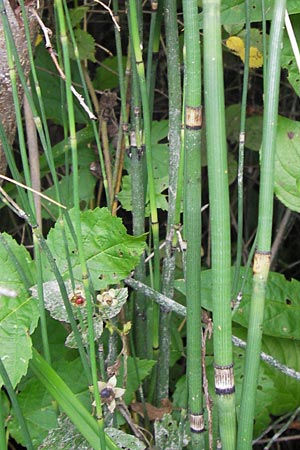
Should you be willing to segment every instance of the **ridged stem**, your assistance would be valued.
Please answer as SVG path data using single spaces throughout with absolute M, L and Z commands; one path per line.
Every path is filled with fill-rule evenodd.
M 169 175 L 168 198 L 168 210 L 167 229 L 165 243 L 165 257 L 163 262 L 162 277 L 162 293 L 172 299 L 174 295 L 175 260 L 174 237 L 174 225 L 179 222 L 179 214 L 176 216 L 176 201 L 180 152 L 181 122 L 181 84 L 179 50 L 179 44 L 177 20 L 177 8 L 175 3 L 169 0 L 165 0 L 164 7 L 168 76 L 169 119 Z M 158 401 L 169 397 L 169 391 L 170 335 L 170 329 L 171 313 L 161 308 L 160 311 L 159 337 L 160 341 L 159 345 L 160 351 L 158 364 L 157 397 Z
M 217 403 L 219 423 L 219 430 L 223 450 L 235 450 L 236 424 L 233 368 L 231 312 L 231 251 L 230 228 L 230 212 L 228 178 L 226 133 L 225 128 L 225 117 L 222 50 L 221 25 L 220 16 L 221 0 L 203 0 L 203 6 L 204 19 L 203 23 L 204 43 L 204 84 L 207 136 L 207 145 L 211 238 L 212 293 L 213 303 L 213 331 L 215 378 L 215 389 L 217 396 Z
M 235 299 L 237 295 L 239 277 L 242 258 L 243 242 L 243 209 L 244 197 L 243 193 L 244 189 L 244 158 L 245 136 L 246 136 L 245 129 L 246 120 L 247 98 L 249 74 L 250 35 L 250 7 L 249 0 L 245 0 L 246 31 L 245 50 L 245 58 L 244 69 L 243 84 L 241 108 L 239 140 L 238 159 L 238 183 L 237 187 L 238 193 L 238 205 L 237 238 L 237 243 L 236 264 L 233 282 L 232 293 L 232 298 Z
M 253 424 L 255 409 L 256 393 L 259 368 L 264 311 L 266 286 L 270 267 L 273 208 L 274 167 L 276 144 L 276 134 L 280 77 L 280 55 L 281 51 L 284 19 L 286 0 L 275 0 L 269 44 L 269 58 L 267 62 L 266 77 L 266 86 L 263 125 L 263 136 L 261 152 L 261 168 L 257 241 L 257 250 L 254 257 L 253 272 L 253 283 L 245 362 L 245 375 L 242 390 L 241 405 L 239 415 L 238 446 L 239 450 L 250 450 L 252 446 Z
M 197 450 L 204 449 L 204 433 L 205 428 L 203 410 L 201 353 L 202 343 L 201 304 L 201 237 L 202 233 L 201 224 L 201 144 L 202 110 L 201 94 L 202 88 L 201 81 L 201 62 L 200 39 L 198 17 L 198 4 L 196 0 L 191 1 L 183 0 L 183 11 L 185 27 L 184 34 L 185 57 L 184 62 L 184 90 L 185 94 L 184 101 L 184 225 L 186 244 L 186 292 L 187 314 L 187 372 L 188 394 L 188 405 L 191 436 L 191 448 Z
M 73 179 L 73 194 L 75 210 L 75 229 L 77 237 L 78 251 L 82 274 L 82 279 L 84 287 L 86 300 L 87 310 L 89 352 L 91 369 L 96 408 L 96 412 L 99 429 L 99 440 L 101 448 L 106 449 L 104 430 L 104 422 L 98 385 L 96 354 L 94 340 L 93 313 L 94 309 L 90 292 L 89 279 L 88 272 L 83 249 L 83 243 L 81 231 L 80 210 L 80 201 L 78 177 L 78 160 L 74 110 L 73 101 L 73 95 L 71 89 L 71 75 L 69 54 L 63 5 L 61 0 L 56 0 L 55 3 L 59 24 L 60 36 L 66 80 L 66 97 L 68 109 L 68 117 L 72 157 Z

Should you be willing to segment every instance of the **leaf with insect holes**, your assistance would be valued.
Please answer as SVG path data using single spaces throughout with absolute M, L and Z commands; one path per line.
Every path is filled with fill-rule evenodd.
M 8 288 L 16 293 L 16 297 L 13 298 L 2 295 L 0 297 L 0 341 L 2 344 L 0 347 L 0 356 L 14 388 L 20 380 L 22 376 L 26 374 L 29 361 L 32 355 L 31 349 L 32 345 L 30 334 L 32 334 L 37 325 L 39 316 L 37 302 L 32 298 L 28 292 L 28 288 L 33 282 L 35 275 L 34 266 L 30 256 L 25 247 L 19 245 L 7 233 L 2 233 L 0 241 L 0 258 L 1 264 L 0 285 L 4 287 Z M 3 383 L 0 376 L 0 387 Z
M 222 25 L 237 24 L 241 25 L 245 24 L 245 0 L 222 0 L 221 5 L 221 17 L 220 17 Z M 262 18 L 262 1 L 252 0 L 249 2 L 250 12 L 250 22 L 261 22 Z M 266 21 L 272 19 L 273 10 L 274 4 L 274 0 L 264 0 L 265 17 Z M 300 12 L 300 5 L 298 0 L 288 0 L 287 7 L 290 14 L 296 14 Z M 199 21 L 200 29 L 204 28 L 203 27 L 203 10 L 199 16 Z
M 51 430 L 39 448 L 39 450 L 59 449 L 68 450 L 75 450 L 92 450 L 89 444 L 79 432 L 67 416 L 61 414 L 58 420 L 58 426 Z M 118 448 L 125 450 L 144 450 L 146 447 L 144 443 L 134 436 L 112 427 L 106 427 L 105 432 L 111 437 Z
M 85 211 L 80 213 L 84 256 L 94 290 L 99 290 L 107 288 L 107 286 L 116 284 L 127 277 L 138 263 L 141 255 L 145 247 L 145 241 L 146 235 L 136 236 L 131 236 L 127 234 L 126 229 L 122 223 L 121 219 L 111 215 L 107 208 L 95 208 L 97 209 Z M 64 240 L 64 232 L 67 245 L 73 274 L 76 284 L 81 284 L 82 280 L 82 274 L 80 261 L 76 244 L 70 231 L 66 224 L 62 227 L 61 221 L 58 221 L 50 231 L 47 238 L 47 243 L 50 249 L 62 276 L 65 280 L 70 279 L 69 269 L 65 252 L 66 244 Z M 45 275 L 48 276 L 48 280 L 54 278 L 48 263 L 43 254 Z M 69 212 L 72 224 L 75 224 L 75 210 Z

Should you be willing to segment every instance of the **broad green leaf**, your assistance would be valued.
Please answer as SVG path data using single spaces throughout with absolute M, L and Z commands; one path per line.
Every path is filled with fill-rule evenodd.
M 107 89 L 112 89 L 117 88 L 119 84 L 118 69 L 118 61 L 116 56 L 112 57 L 106 58 L 101 62 L 101 65 L 96 69 L 95 76 L 93 82 L 94 88 L 97 90 L 103 91 Z M 123 65 L 124 71 L 125 69 L 127 57 L 123 55 L 122 59 Z
M 137 390 L 141 382 L 150 374 L 151 370 L 156 363 L 156 361 L 152 360 L 142 360 L 138 358 L 128 357 L 127 360 L 127 371 L 126 378 L 127 382 L 125 387 L 126 391 L 123 397 L 126 404 L 130 404 L 134 398 L 134 394 Z M 121 388 L 124 378 L 124 362 L 123 362 L 120 369 L 120 372 L 117 378 L 117 386 Z M 138 370 L 138 375 L 136 374 Z
M 286 280 L 282 274 L 271 272 L 269 275 L 266 292 L 266 299 L 263 331 L 264 335 L 290 339 L 300 339 L 300 330 L 299 326 L 300 316 L 300 282 L 294 279 L 290 281 Z M 247 328 L 249 315 L 252 291 L 252 279 L 250 273 L 246 281 L 243 292 L 243 298 L 238 308 L 233 317 L 233 321 Z M 202 271 L 201 278 L 201 296 L 203 303 L 203 307 L 212 312 L 212 304 L 211 291 L 212 289 L 211 270 Z M 176 289 L 183 293 L 185 292 L 184 280 L 176 280 L 175 285 Z M 242 269 L 240 282 L 241 284 L 245 273 Z
M 291 412 L 299 406 L 300 400 L 300 382 L 295 379 L 284 374 L 279 371 L 265 362 L 261 360 L 256 400 L 254 432 L 257 437 L 269 424 L 271 416 L 279 416 Z M 288 367 L 298 370 L 300 358 L 300 345 L 299 341 L 276 338 L 268 336 L 263 336 L 262 347 L 263 351 Z M 235 348 L 234 352 L 235 366 L 234 364 L 236 389 L 236 397 L 238 408 L 240 403 L 243 375 L 244 375 L 244 365 L 245 351 L 240 348 Z M 245 341 L 246 339 L 246 330 L 242 328 L 234 328 L 232 333 Z
M 107 208 L 96 209 L 81 212 L 81 227 L 85 258 L 93 285 L 95 290 L 105 289 L 109 285 L 116 284 L 121 280 L 127 277 L 137 264 L 145 246 L 145 235 L 136 237 L 128 235 L 121 219 L 111 215 Z M 49 234 L 47 238 L 47 242 L 61 274 L 65 280 L 70 278 L 68 267 L 64 251 L 65 246 L 63 238 L 62 226 L 59 220 Z M 71 235 L 70 231 L 66 228 L 66 235 L 73 273 L 76 284 L 81 283 L 82 277 L 78 251 Z M 48 278 L 53 279 L 47 260 L 45 262 L 45 269 L 48 274 Z M 70 216 L 73 223 L 75 211 L 71 209 Z
M 31 378 L 27 383 L 25 387 L 18 395 L 18 402 L 27 424 L 34 448 L 37 448 L 38 446 L 47 435 L 49 431 L 57 426 L 57 409 L 50 394 L 45 389 L 43 385 L 36 378 Z M 8 429 L 11 436 L 20 444 L 26 445 L 18 422 L 12 410 L 12 417 L 8 424 Z
M 300 162 L 300 123 L 282 116 L 278 116 L 276 144 L 275 167 L 274 193 L 284 205 L 294 211 L 300 212 L 299 172 Z M 248 118 L 246 121 L 246 147 L 256 151 L 260 150 L 262 139 L 262 128 L 263 116 L 256 115 Z M 228 127 L 228 138 L 234 142 L 238 141 L 239 118 L 240 110 L 239 105 L 233 105 L 226 109 L 226 116 Z
M 254 430 L 254 436 L 258 436 L 270 423 L 271 419 L 271 415 L 281 415 L 292 411 L 299 406 L 300 398 L 300 382 L 285 375 L 262 361 L 261 360 L 256 396 L 256 400 Z M 292 368 L 299 368 L 300 349 L 299 342 L 295 341 L 264 336 L 263 339 L 263 351 L 271 355 L 282 363 L 287 365 Z M 236 399 L 237 413 L 239 410 L 244 373 L 245 351 L 243 348 L 234 347 L 233 351 L 234 361 L 235 391 Z M 178 408 L 186 408 L 187 388 L 186 377 L 184 374 L 177 382 L 175 391 L 173 397 L 173 407 Z M 213 405 L 217 403 L 216 396 L 214 390 L 214 371 L 211 356 L 206 356 L 206 369 L 209 386 L 209 390 Z M 246 341 L 247 332 L 243 327 L 233 327 L 233 334 Z
M 283 204 L 294 211 L 300 212 L 300 193 L 298 187 L 298 183 L 300 163 L 300 123 L 280 116 L 278 118 L 276 150 L 275 171 L 275 180 L 274 191 L 276 195 Z
M 23 375 L 27 372 L 28 362 L 32 354 L 31 350 L 32 344 L 30 335 L 36 328 L 39 316 L 37 303 L 29 294 L 27 289 L 33 281 L 35 272 L 31 258 L 25 247 L 19 245 L 8 234 L 2 233 L 0 243 L 0 259 L 2 266 L 0 277 L 0 286 L 15 291 L 16 297 L 12 297 L 0 296 L 0 341 L 2 344 L 0 350 L 0 356 L 4 364 L 10 378 L 12 385 L 15 387 Z M 3 384 L 1 377 L 0 379 L 0 385 Z M 8 248 L 13 255 L 11 257 Z
M 89 169 L 89 163 L 84 167 L 80 167 L 77 180 L 78 182 L 81 206 L 82 210 L 87 208 L 90 202 L 94 197 L 94 192 L 97 179 L 94 177 Z M 61 195 L 61 203 L 69 209 L 74 206 L 73 187 L 73 172 L 67 176 L 62 176 L 59 182 L 59 187 Z M 43 199 L 42 202 L 43 206 L 42 213 L 43 218 L 57 219 L 60 212 L 58 207 L 50 201 Z M 42 193 L 54 200 L 57 200 L 56 191 L 55 186 L 51 186 Z
M 93 130 L 91 124 L 89 124 L 83 128 L 76 133 L 77 148 L 79 155 L 79 164 L 82 165 L 86 164 L 87 165 L 95 159 L 95 155 L 93 151 L 89 145 L 94 139 Z M 69 162 L 71 159 L 71 145 L 70 138 L 68 137 L 52 147 L 52 154 L 56 168 L 65 165 L 65 159 L 67 154 L 69 154 Z M 45 154 L 40 155 L 40 165 L 41 175 L 43 176 L 49 172 L 48 163 Z
M 76 42 L 78 50 L 79 60 L 89 60 L 92 62 L 96 62 L 95 55 L 95 41 L 92 35 L 86 31 L 79 28 L 74 30 L 74 35 Z M 77 60 L 72 46 L 70 46 L 70 58 Z
M 221 22 L 223 25 L 238 24 L 245 24 L 245 1 L 241 0 L 222 0 L 221 5 Z M 262 22 L 262 15 L 261 0 L 249 0 L 251 14 L 250 17 L 251 22 Z M 287 0 L 287 7 L 289 14 L 295 14 L 300 12 L 300 6 L 298 0 Z M 274 0 L 265 0 L 264 3 L 265 7 L 266 19 L 269 20 L 272 18 L 272 14 L 273 10 Z M 203 25 L 203 13 L 201 13 L 199 19 L 200 17 L 200 29 Z
M 36 50 L 35 55 L 35 62 L 37 69 L 37 74 L 41 90 L 41 95 L 43 100 L 45 113 L 47 119 L 51 119 L 54 123 L 63 125 L 66 118 L 67 107 L 66 100 L 61 94 L 65 88 L 65 83 L 59 76 L 56 68 L 48 52 L 43 45 L 39 45 Z M 86 124 L 89 120 L 88 116 L 75 98 L 74 100 L 75 122 Z M 78 69 L 75 61 L 71 61 L 72 82 L 80 85 L 81 81 L 78 73 Z M 37 97 L 35 93 L 34 83 L 31 80 L 34 101 L 38 110 L 39 110 Z M 76 89 L 82 96 L 83 92 L 76 85 Z
M 265 371 L 272 379 L 276 388 L 275 396 L 272 392 L 272 406 L 270 409 L 270 414 L 279 416 L 295 409 L 300 405 L 300 381 L 286 375 L 266 364 L 265 364 Z M 272 356 L 282 364 L 299 372 L 300 362 L 300 345 L 299 341 L 274 338 L 268 336 L 264 336 L 263 343 L 263 351 Z
M 252 150 L 259 151 L 261 147 L 262 135 L 262 125 L 263 119 L 262 115 L 255 115 L 247 118 L 246 121 L 246 137 L 245 146 Z M 241 109 L 240 104 L 233 104 L 226 108 L 226 121 L 227 139 L 232 142 L 237 143 L 239 140 L 240 125 Z
M 72 9 L 69 10 L 70 17 L 71 21 L 72 27 L 74 27 L 79 24 L 83 19 L 85 15 L 88 11 L 89 7 L 87 6 L 77 6 L 76 8 Z
M 96 421 L 74 394 L 69 387 L 52 367 L 34 350 L 30 366 L 36 376 L 58 403 L 62 410 L 66 413 L 78 430 L 88 441 L 95 450 L 100 450 L 99 433 L 99 427 Z M 111 438 L 105 434 L 106 446 L 108 450 L 117 450 L 118 447 L 114 444 Z M 78 375 L 76 372 L 71 373 L 69 369 L 69 375 L 72 376 L 72 387 Z
M 35 449 L 40 444 L 54 426 L 56 426 L 57 410 L 57 406 L 44 386 L 29 372 L 18 385 L 19 393 L 18 398 L 19 404 L 25 419 L 31 436 L 34 442 Z M 47 316 L 47 326 L 51 357 L 53 366 L 57 372 L 72 389 L 78 399 L 90 410 L 91 403 L 87 380 L 83 372 L 81 361 L 78 357 L 78 352 L 67 348 L 64 344 L 68 332 L 65 325 Z M 9 431 L 16 441 L 23 444 L 23 438 L 20 434 L 19 425 L 13 414 L 12 418 L 9 422 Z M 40 327 L 38 327 L 32 337 L 34 348 L 42 350 L 42 345 Z

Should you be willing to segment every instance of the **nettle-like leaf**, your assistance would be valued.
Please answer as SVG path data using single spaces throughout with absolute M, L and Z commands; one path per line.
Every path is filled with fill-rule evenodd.
M 73 27 L 80 24 L 81 20 L 82 21 L 89 9 L 89 7 L 87 6 L 77 6 L 76 8 L 72 9 L 69 10 L 69 13 L 72 26 Z
M 113 440 L 115 442 L 119 449 L 124 450 L 144 450 L 146 449 L 146 445 L 137 438 L 135 436 L 127 434 L 122 431 L 115 428 L 109 427 L 105 429 L 105 431 Z
M 15 387 L 23 375 L 27 372 L 28 362 L 32 354 L 31 350 L 32 344 L 30 335 L 37 326 L 39 316 L 37 303 L 30 295 L 27 288 L 33 281 L 35 273 L 33 263 L 30 256 L 25 247 L 19 245 L 8 234 L 2 233 L 0 243 L 0 260 L 2 264 L 2 268 L 0 276 L 0 286 L 15 291 L 17 297 L 0 296 L 0 356 L 4 364 L 10 378 L 12 385 Z M 0 385 L 4 384 L 0 376 Z
M 43 442 L 38 448 L 38 450 L 47 450 L 51 449 L 62 450 L 93 450 L 88 443 L 75 427 L 68 417 L 62 414 L 58 419 L 58 426 L 50 431 L 48 435 Z M 107 427 L 105 430 L 106 434 L 110 436 L 118 447 L 119 449 L 126 450 L 143 450 L 146 448 L 145 444 L 133 436 L 111 427 Z
M 123 279 L 127 277 L 137 264 L 145 246 L 145 241 L 146 235 L 138 236 L 131 236 L 127 234 L 126 229 L 119 218 L 112 216 L 107 208 L 97 208 L 94 210 L 89 210 L 81 213 L 81 227 L 84 250 L 84 254 L 93 286 L 95 290 L 105 289 L 107 286 L 119 283 Z M 63 238 L 62 225 L 58 221 L 55 226 L 49 233 L 47 238 L 47 242 L 61 274 L 65 280 L 69 279 L 69 271 L 67 261 L 64 252 L 65 244 Z M 70 233 L 69 229 L 66 229 L 66 236 L 70 257 L 73 274 L 76 284 L 80 284 L 82 279 L 80 260 L 79 261 L 78 250 Z M 48 262 L 44 259 L 45 271 L 50 279 L 53 278 Z M 74 224 L 74 210 L 70 210 L 70 216 L 71 220 Z
M 168 176 L 169 154 L 168 143 L 163 143 L 159 142 L 167 140 L 168 130 L 168 121 L 165 120 L 161 121 L 152 121 L 152 149 L 153 169 L 157 209 L 168 210 L 168 208 L 165 191 L 168 187 Z M 131 171 L 129 162 L 127 158 L 125 167 L 130 176 L 126 175 L 122 178 L 122 189 L 118 196 L 123 208 L 129 211 L 132 211 L 131 196 Z M 146 216 L 150 215 L 149 199 L 148 194 L 146 197 Z
M 300 398 L 300 384 L 297 380 L 286 375 L 263 361 L 261 361 L 257 388 L 254 430 L 255 436 L 259 435 L 269 425 L 271 415 L 278 416 L 291 412 L 299 406 Z M 262 346 L 262 350 L 286 366 L 296 370 L 299 368 L 300 354 L 300 342 L 291 340 L 276 338 L 268 336 L 263 336 Z M 244 365 L 245 353 L 244 349 L 238 348 L 234 348 L 234 358 L 235 362 L 234 366 L 236 390 L 236 401 L 239 409 L 241 397 L 242 382 L 244 375 Z M 245 341 L 247 334 L 245 328 L 237 328 L 233 327 L 233 333 Z
M 263 332 L 266 335 L 283 338 L 294 339 L 300 339 L 300 330 L 299 326 L 300 316 L 300 282 L 293 279 L 289 281 L 285 279 L 284 275 L 274 272 L 270 272 L 267 283 L 265 313 L 264 317 Z M 243 298 L 238 308 L 233 317 L 233 321 L 245 327 L 248 326 L 252 289 L 252 275 L 250 271 L 246 281 L 243 292 Z M 212 301 L 212 271 L 208 270 L 201 273 L 201 294 L 203 301 L 203 307 L 211 311 L 213 310 Z M 174 285 L 181 293 L 185 294 L 185 284 L 183 280 L 177 280 Z M 240 282 L 241 284 L 246 272 L 241 269 Z
M 300 212 L 300 175 L 298 169 L 300 165 L 300 125 L 298 121 L 294 121 L 282 116 L 278 116 L 277 121 L 276 151 L 275 160 L 275 169 L 274 192 L 277 197 L 285 206 L 294 211 Z M 258 115 L 247 118 L 246 123 L 246 146 L 252 150 L 259 151 L 261 147 L 263 117 Z M 238 105 L 232 105 L 226 109 L 228 128 L 228 138 L 232 141 L 238 141 L 238 136 L 240 109 Z
M 95 55 L 95 40 L 91 34 L 86 31 L 79 28 L 74 30 L 74 35 L 76 42 L 78 50 L 79 58 L 81 60 L 85 60 L 85 59 L 89 60 L 93 62 L 96 62 Z M 72 59 L 76 59 L 76 57 L 72 46 L 70 46 L 70 56 Z

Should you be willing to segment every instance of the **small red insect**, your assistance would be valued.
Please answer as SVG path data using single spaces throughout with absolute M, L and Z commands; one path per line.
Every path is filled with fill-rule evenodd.
M 83 291 L 79 289 L 75 289 L 75 290 L 69 297 L 70 302 L 77 306 L 84 306 L 86 302 L 86 300 L 83 294 Z

